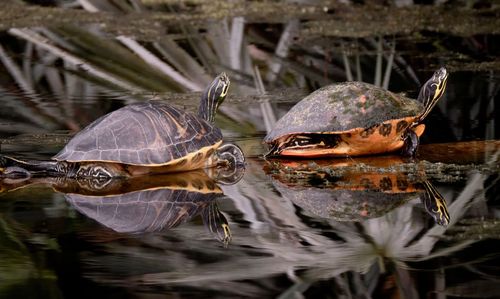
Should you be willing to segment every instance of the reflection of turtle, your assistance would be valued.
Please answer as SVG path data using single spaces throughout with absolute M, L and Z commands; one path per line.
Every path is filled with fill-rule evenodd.
M 230 81 L 226 74 L 221 74 L 209 85 L 202 96 L 197 116 L 162 102 L 154 101 L 129 105 L 117 110 L 98 119 L 81 131 L 50 161 L 29 161 L 25 162 L 0 155 L 0 174 L 15 176 L 28 176 L 38 172 L 48 175 L 61 175 L 71 177 L 125 177 L 151 173 L 163 173 L 196 169 L 224 164 L 242 164 L 244 159 L 241 151 L 237 146 L 230 144 L 222 145 L 222 135 L 220 130 L 214 126 L 214 118 L 217 110 L 227 94 Z
M 446 206 L 446 201 L 428 181 L 419 182 L 403 172 L 391 171 L 387 168 L 380 167 L 378 159 L 372 158 L 374 167 L 358 168 L 353 168 L 337 176 L 339 166 L 336 162 L 316 160 L 314 164 L 319 167 L 313 167 L 309 162 L 279 160 L 268 164 L 265 170 L 270 175 L 277 190 L 285 197 L 304 209 L 321 217 L 347 221 L 357 221 L 370 218 L 379 217 L 393 209 L 415 198 L 420 198 L 426 210 L 435 220 L 440 225 L 446 226 L 449 222 L 449 216 Z M 383 159 L 385 164 L 394 162 Z
M 226 218 L 218 209 L 216 199 L 224 194 L 216 183 L 212 180 L 201 170 L 192 170 L 194 171 L 172 174 L 164 174 L 152 176 L 140 176 L 124 179 L 111 178 L 101 181 L 98 186 L 92 179 L 79 179 L 47 177 L 18 180 L 17 184 L 11 179 L 0 180 L 0 186 L 4 191 L 36 184 L 50 185 L 57 191 L 65 194 L 67 201 L 79 212 L 118 232 L 129 233 L 141 233 L 166 230 L 188 221 L 197 215 L 201 214 L 204 224 L 217 239 L 227 245 L 231 238 L 231 234 Z
M 296 156 L 305 157 L 338 156 L 353 156 L 375 154 L 395 151 L 403 148 L 403 154 L 414 156 L 418 146 L 418 140 L 426 127 L 421 123 L 444 93 L 448 74 L 445 68 L 441 68 L 424 84 L 416 101 L 363 82 L 348 82 L 326 86 L 314 92 L 299 102 L 285 115 L 277 122 L 273 130 L 265 137 L 264 141 L 269 144 L 271 149 L 268 155 Z

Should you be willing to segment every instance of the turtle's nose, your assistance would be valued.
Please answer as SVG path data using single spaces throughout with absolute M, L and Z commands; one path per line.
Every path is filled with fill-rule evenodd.
M 441 80 L 443 80 L 448 74 L 448 72 L 446 68 L 445 67 L 441 67 L 436 73 Z

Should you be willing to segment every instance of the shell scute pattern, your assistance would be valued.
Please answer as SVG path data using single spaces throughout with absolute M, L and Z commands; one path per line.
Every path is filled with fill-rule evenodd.
M 379 128 L 379 134 L 382 136 L 389 136 L 391 134 L 392 126 L 390 123 L 383 123 L 385 124 L 381 124 Z
M 170 161 L 183 157 L 204 147 L 214 145 L 223 138 L 219 129 L 192 114 L 158 101 L 151 101 L 126 106 L 98 119 L 76 135 L 54 159 L 60 161 L 80 162 L 85 161 L 98 161 L 122 163 L 136 165 L 165 165 Z
M 423 105 L 419 102 L 391 92 L 364 82 L 346 82 L 323 87 L 312 93 L 297 104 L 277 122 L 274 128 L 266 137 L 264 141 L 269 143 L 283 136 L 300 133 L 343 133 L 356 128 L 369 128 L 389 120 L 417 116 L 423 112 Z
M 71 205 L 77 210 L 91 218 L 116 231 L 129 233 L 138 232 L 147 232 L 158 231 L 172 227 L 186 221 L 191 217 L 198 214 L 205 206 L 219 196 L 217 192 L 206 194 L 199 193 L 194 190 L 184 190 L 157 189 L 153 190 L 144 190 L 97 199 L 90 196 L 78 194 L 67 194 L 66 198 Z

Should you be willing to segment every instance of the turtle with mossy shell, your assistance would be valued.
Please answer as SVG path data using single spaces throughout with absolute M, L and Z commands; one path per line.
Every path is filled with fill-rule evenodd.
M 274 186 L 281 195 L 306 210 L 320 217 L 334 219 L 340 221 L 358 221 L 379 217 L 408 202 L 419 198 L 426 211 L 438 225 L 448 226 L 450 219 L 445 199 L 430 182 L 422 172 L 408 169 L 411 164 L 405 164 L 402 157 L 394 156 L 382 156 L 380 157 L 359 157 L 345 161 L 340 159 L 320 160 L 292 160 L 278 159 L 267 161 L 264 170 L 270 177 Z
M 219 128 L 215 127 L 214 122 L 216 111 L 227 95 L 230 81 L 226 74 L 222 73 L 209 84 L 202 95 L 197 115 L 185 111 L 163 102 L 154 100 L 125 106 L 96 120 L 74 136 L 62 150 L 49 161 L 24 161 L 5 156 L 0 156 L 0 176 L 18 177 L 36 175 L 61 176 L 83 178 L 129 177 L 146 174 L 159 173 L 168 173 L 219 166 L 242 167 L 245 158 L 239 147 L 233 144 L 223 144 L 223 137 Z
M 424 133 L 425 126 L 422 122 L 443 95 L 449 74 L 443 66 L 422 86 L 417 101 L 364 82 L 347 82 L 326 86 L 317 90 L 299 102 L 277 122 L 275 126 L 267 135 L 263 141 L 269 145 L 270 150 L 267 156 L 281 156 L 311 158 L 331 156 L 355 156 L 379 154 L 401 150 L 403 155 L 415 157 L 417 150 L 420 136 Z

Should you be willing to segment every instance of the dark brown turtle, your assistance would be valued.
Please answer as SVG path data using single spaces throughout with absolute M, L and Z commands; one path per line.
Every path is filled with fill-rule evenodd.
M 78 211 L 115 231 L 123 233 L 141 233 L 163 231 L 177 226 L 201 214 L 204 224 L 215 237 L 226 245 L 231 239 L 231 234 L 227 220 L 223 214 L 219 211 L 216 200 L 223 195 L 222 191 L 215 181 L 209 178 L 203 170 L 195 170 L 187 172 L 179 173 L 160 174 L 152 176 L 138 176 L 127 178 L 109 178 L 105 179 L 56 177 L 31 177 L 24 179 L 16 179 L 8 178 L 0 179 L 0 194 L 10 191 L 35 185 L 50 186 L 56 191 L 64 194 L 67 201 Z
M 410 176 L 407 172 L 395 170 L 395 165 L 401 165 L 402 161 L 396 157 L 387 156 L 355 161 L 317 160 L 312 164 L 308 161 L 292 160 L 294 161 L 280 160 L 269 161 L 264 170 L 269 174 L 275 187 L 282 195 L 304 209 L 318 216 L 343 221 L 358 221 L 381 216 L 397 207 L 417 198 L 421 200 L 428 214 L 432 216 L 437 224 L 445 226 L 450 222 L 445 200 L 427 179 L 413 179 L 420 176 Z
M 421 123 L 444 93 L 448 76 L 446 69 L 441 67 L 422 87 L 417 100 L 410 99 L 364 82 L 348 82 L 326 86 L 314 92 L 299 102 L 277 122 L 275 126 L 263 140 L 270 146 L 269 156 L 317 157 L 334 156 L 355 156 L 377 154 L 396 151 L 402 149 L 404 155 L 415 156 L 420 136 L 424 133 L 425 125 Z
M 29 176 L 39 172 L 45 175 L 77 177 L 127 177 L 151 173 L 164 173 L 190 170 L 226 164 L 237 165 L 243 164 L 244 158 L 242 152 L 235 144 L 223 144 L 221 131 L 214 124 L 214 117 L 219 106 L 226 97 L 230 82 L 228 77 L 223 73 L 215 78 L 202 94 L 198 116 L 159 101 L 152 101 L 125 106 L 96 120 L 72 138 L 64 148 L 50 161 L 23 161 L 0 155 L 0 175 L 9 176 Z

